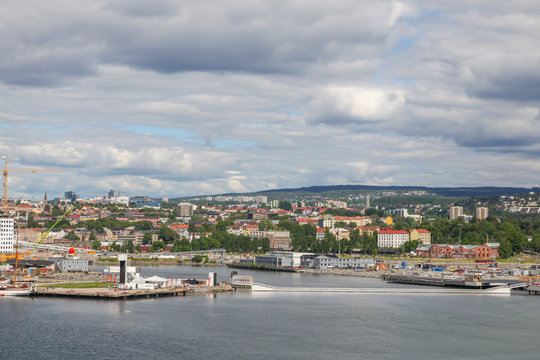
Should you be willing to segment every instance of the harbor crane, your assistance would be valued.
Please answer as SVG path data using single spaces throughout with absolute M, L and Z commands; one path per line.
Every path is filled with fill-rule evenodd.
M 3 209 L 4 213 L 7 213 L 8 201 L 8 172 L 30 172 L 34 173 L 39 172 L 61 172 L 64 170 L 58 169 L 45 169 L 47 168 L 39 169 L 8 169 L 8 156 L 1 156 L 0 159 L 4 159 L 5 163 L 4 170 L 2 170 L 3 176 L 3 196 L 2 201 Z

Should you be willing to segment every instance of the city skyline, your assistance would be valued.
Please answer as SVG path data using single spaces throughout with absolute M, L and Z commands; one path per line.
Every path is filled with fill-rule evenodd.
M 381 1 L 291 2 L 280 4 L 270 1 L 243 3 L 228 1 L 179 2 L 156 0 L 151 7 L 143 1 L 55 2 L 51 3 L 6 1 L 0 7 L 5 30 L 0 37 L 3 59 L 0 63 L 0 155 L 7 155 L 12 168 L 61 168 L 63 173 L 9 174 L 9 194 L 12 198 L 62 194 L 70 189 L 84 197 L 117 189 L 126 194 L 142 194 L 156 197 L 252 192 L 278 188 L 348 184 L 432 186 L 537 186 L 540 169 L 536 160 L 540 147 L 535 141 L 540 133 L 540 55 L 535 42 L 540 26 L 540 5 L 532 1 L 518 2 L 510 10 L 506 2 Z

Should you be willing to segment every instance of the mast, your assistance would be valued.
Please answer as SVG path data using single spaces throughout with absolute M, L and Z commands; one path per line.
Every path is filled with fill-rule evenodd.
M 16 238 L 15 255 L 15 264 L 14 275 L 14 279 L 13 284 L 15 285 L 17 280 L 17 276 L 18 262 L 18 234 L 17 232 Z

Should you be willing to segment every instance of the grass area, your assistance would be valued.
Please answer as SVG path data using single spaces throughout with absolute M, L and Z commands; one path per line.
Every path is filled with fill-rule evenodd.
M 79 289 L 84 288 L 102 288 L 111 286 L 111 284 L 106 282 L 81 282 L 77 283 L 69 283 L 53 284 L 49 284 L 45 285 L 48 287 L 59 288 L 70 288 L 75 289 L 75 288 Z

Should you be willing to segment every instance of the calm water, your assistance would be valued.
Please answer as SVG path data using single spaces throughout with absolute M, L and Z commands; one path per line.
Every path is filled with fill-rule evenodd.
M 193 296 L 124 301 L 75 300 L 47 298 L 0 298 L 2 348 L 0 359 L 125 359 L 366 359 L 540 359 L 540 297 L 512 296 L 360 294 L 253 294 L 239 293 L 213 296 Z M 393 286 L 375 279 L 264 272 L 253 272 L 257 281 L 280 286 L 309 286 L 374 287 Z M 227 268 L 145 267 L 144 273 L 166 276 L 205 277 L 209 270 L 216 271 L 222 281 L 230 272 Z

